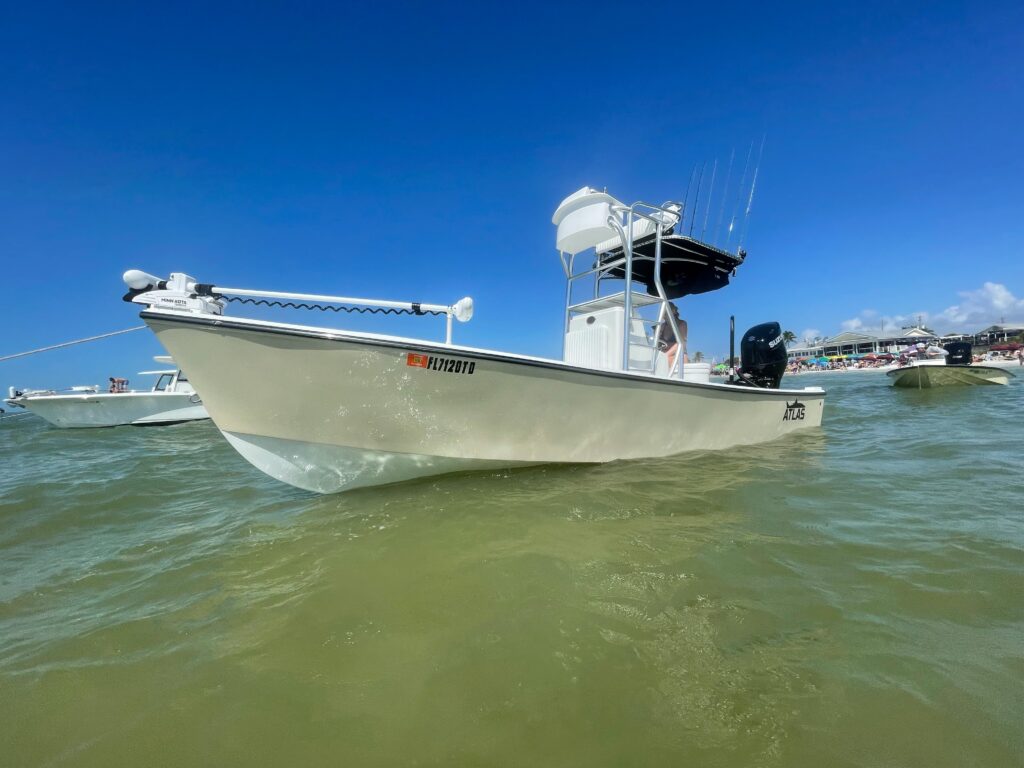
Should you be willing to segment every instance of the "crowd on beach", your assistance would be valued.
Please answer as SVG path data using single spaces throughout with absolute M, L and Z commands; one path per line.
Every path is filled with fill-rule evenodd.
M 917 356 L 926 357 L 933 357 L 939 354 L 947 354 L 941 347 L 919 347 L 923 349 L 907 349 L 896 354 L 886 353 L 851 354 L 826 357 L 815 357 L 790 360 L 787 366 L 787 373 L 794 374 L 806 372 L 840 371 L 878 369 L 888 370 L 906 364 Z M 983 354 L 972 354 L 972 362 L 982 364 L 989 362 L 1004 363 L 1015 362 L 1024 368 L 1024 345 L 1014 350 L 989 351 Z M 935 354 L 925 354 L 932 349 L 938 350 Z

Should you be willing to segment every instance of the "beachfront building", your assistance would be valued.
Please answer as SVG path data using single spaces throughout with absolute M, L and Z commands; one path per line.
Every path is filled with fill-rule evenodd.
M 918 343 L 937 343 L 941 345 L 958 341 L 968 341 L 979 351 L 983 352 L 992 345 L 1004 344 L 1024 335 L 1024 327 L 1018 324 L 994 324 L 974 334 L 947 334 L 940 337 L 926 328 L 916 327 L 902 328 L 898 334 L 879 336 L 859 331 L 845 331 L 826 339 L 805 340 L 801 345 L 788 349 L 790 361 L 808 358 L 832 358 L 853 355 L 895 353 Z
M 974 334 L 973 341 L 974 345 L 979 346 L 989 346 L 995 344 L 1005 343 L 1018 337 L 1024 335 L 1024 328 L 1019 324 L 995 324 Z
M 924 328 L 902 328 L 898 335 L 877 336 L 859 331 L 845 331 L 829 338 L 792 348 L 788 351 L 790 359 L 799 359 L 809 357 L 836 357 L 849 355 L 893 353 L 917 343 L 929 343 L 938 339 L 934 333 Z

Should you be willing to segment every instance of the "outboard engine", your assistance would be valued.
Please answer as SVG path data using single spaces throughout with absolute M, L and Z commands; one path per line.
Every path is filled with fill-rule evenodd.
M 947 365 L 969 365 L 972 361 L 972 345 L 967 342 L 952 342 L 943 346 L 948 353 L 946 360 Z
M 787 355 L 781 327 L 777 321 L 757 325 L 749 329 L 743 336 L 740 343 L 740 353 L 741 359 L 740 380 L 733 383 L 769 389 L 778 389 L 787 366 Z

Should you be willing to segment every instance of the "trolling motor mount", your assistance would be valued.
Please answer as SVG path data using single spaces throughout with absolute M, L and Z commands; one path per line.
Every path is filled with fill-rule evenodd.
M 153 307 L 197 314 L 207 314 L 222 315 L 224 306 L 224 300 L 209 290 L 209 286 L 198 284 L 194 278 L 184 273 L 172 273 L 168 279 L 164 280 L 139 270 L 128 270 L 123 274 L 123 279 L 129 290 L 123 297 L 124 301 Z

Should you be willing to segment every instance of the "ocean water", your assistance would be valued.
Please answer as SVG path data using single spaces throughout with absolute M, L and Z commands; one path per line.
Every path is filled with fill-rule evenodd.
M 207 422 L 162 428 L 59 431 L 30 416 L 0 422 L 0 766 L 352 765 L 357 766 L 1021 766 L 1024 761 L 1024 377 L 1005 387 L 898 392 L 877 372 L 798 376 L 794 384 L 823 383 L 829 391 L 824 428 L 762 446 L 658 460 L 457 475 L 321 498 L 279 484 L 246 465 Z

